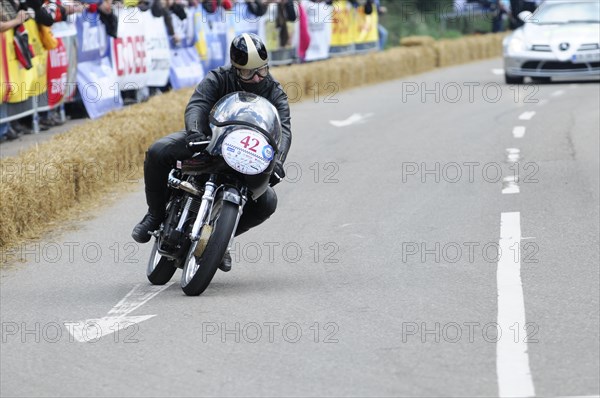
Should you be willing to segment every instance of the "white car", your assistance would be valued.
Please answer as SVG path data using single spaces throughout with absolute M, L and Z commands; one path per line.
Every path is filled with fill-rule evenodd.
M 526 23 L 503 40 L 505 80 L 507 84 L 521 84 L 526 76 L 535 81 L 549 81 L 553 77 L 580 78 L 586 76 L 600 76 L 600 0 L 567 1 L 563 0 L 547 0 L 532 14 L 526 10 L 520 13 L 518 17 Z

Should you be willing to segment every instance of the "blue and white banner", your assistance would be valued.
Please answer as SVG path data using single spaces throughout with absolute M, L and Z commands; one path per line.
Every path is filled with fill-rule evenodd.
M 204 77 L 204 70 L 200 61 L 200 58 L 194 47 L 187 47 L 174 50 L 171 50 L 171 57 L 170 82 L 173 89 L 177 89 L 194 86 L 200 82 Z
M 77 86 L 84 105 L 90 118 L 94 119 L 114 109 L 121 108 L 123 104 L 118 85 L 116 73 L 112 67 L 108 54 L 107 36 L 104 25 L 100 21 L 97 14 L 84 12 L 76 18 L 75 22 L 77 33 Z
M 158 18 L 151 16 L 144 26 L 145 35 L 146 53 L 150 64 L 147 73 L 147 85 L 151 87 L 164 87 L 168 84 L 171 65 L 171 54 L 166 27 L 164 22 L 164 18 L 160 17 Z
M 104 57 L 98 62 L 92 61 L 78 64 L 78 88 L 89 116 L 93 119 L 97 118 L 114 109 L 121 108 L 123 104 L 115 74 L 108 57 Z
M 228 52 L 228 46 L 229 42 L 227 40 L 228 28 L 225 11 L 220 6 L 214 14 L 205 12 L 202 6 L 198 6 L 194 13 L 194 24 L 196 44 L 195 45 L 205 70 L 213 69 L 227 64 L 229 59 Z

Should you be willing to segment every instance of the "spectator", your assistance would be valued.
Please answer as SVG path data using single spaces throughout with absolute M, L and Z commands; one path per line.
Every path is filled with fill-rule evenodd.
M 113 11 L 113 0 L 102 0 L 96 4 L 92 4 L 87 7 L 87 12 L 92 13 L 98 13 L 100 20 L 104 25 L 107 33 L 110 37 L 116 38 L 118 31 L 118 18 Z
M 4 32 L 10 29 L 22 29 L 22 24 L 30 18 L 34 18 L 37 23 L 47 26 L 52 25 L 53 21 L 51 16 L 46 10 L 42 8 L 42 2 L 39 0 L 24 0 L 18 3 L 11 0 L 0 0 L 0 32 Z M 7 138 L 12 139 L 17 138 L 19 134 L 28 134 L 32 132 L 31 129 L 18 121 L 8 122 L 8 127 L 4 126 L 3 128 L 6 132 Z M 28 36 L 22 35 L 23 40 L 28 40 Z M 26 47 L 29 43 L 24 43 Z
M 376 6 L 379 19 L 378 29 L 379 41 L 379 48 L 382 52 L 385 48 L 388 36 L 388 32 L 386 28 L 381 24 L 381 20 L 387 12 L 387 8 L 385 6 L 381 6 L 380 0 L 376 0 Z
M 32 17 L 30 16 L 32 15 L 25 10 L 19 9 L 17 4 L 11 0 L 0 0 L 0 32 L 4 32 L 10 29 L 12 29 L 20 25 Z
M 221 7 L 225 9 L 225 10 L 229 10 L 233 7 L 232 0 L 201 0 L 202 5 L 205 11 L 212 14 L 213 13 L 217 11 L 218 7 Z
M 263 0 L 246 0 L 246 2 L 248 6 L 249 12 L 258 17 L 260 17 L 264 15 L 267 11 L 267 6 L 268 5 L 264 4 Z
M 504 18 L 508 13 L 507 7 L 502 0 L 492 0 L 490 4 L 490 9 L 492 12 L 492 32 L 495 33 L 504 31 Z

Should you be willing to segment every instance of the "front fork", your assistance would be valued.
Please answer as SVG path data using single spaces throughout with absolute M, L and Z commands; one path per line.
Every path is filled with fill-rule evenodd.
M 202 197 L 201 203 L 197 218 L 194 223 L 190 237 L 191 241 L 195 242 L 199 240 L 204 226 L 209 224 L 216 193 L 218 188 L 214 182 L 214 177 L 213 175 L 205 185 L 204 193 Z M 225 187 L 223 194 L 223 201 L 227 201 L 238 205 L 238 213 L 234 227 L 228 245 L 228 250 L 232 248 L 236 230 L 243 212 L 243 209 L 247 201 L 247 190 L 244 186 L 239 192 L 236 188 L 229 187 Z
M 200 234 L 201 230 L 204 225 L 209 223 L 212 210 L 212 206 L 214 202 L 214 196 L 217 187 L 214 183 L 214 178 L 212 175 L 209 180 L 206 182 L 203 196 L 202 196 L 200 208 L 197 216 L 193 226 L 190 238 L 192 242 L 198 241 Z

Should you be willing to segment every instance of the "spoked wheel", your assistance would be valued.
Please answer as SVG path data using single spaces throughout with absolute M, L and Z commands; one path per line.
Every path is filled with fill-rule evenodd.
M 147 277 L 150 282 L 155 285 L 164 285 L 171 279 L 177 268 L 174 260 L 162 256 L 158 251 L 158 239 L 155 239 L 155 242 L 150 257 L 147 268 Z
M 202 232 L 200 241 L 193 242 L 189 250 L 184 265 L 181 282 L 181 286 L 185 294 L 191 296 L 197 296 L 203 293 L 210 283 L 214 276 L 218 267 L 222 260 L 230 240 L 236 222 L 238 211 L 238 205 L 224 200 L 220 197 L 215 200 L 212 211 L 209 225 L 204 227 Z M 210 236 L 205 232 L 210 230 Z M 205 246 L 198 248 L 198 245 Z

